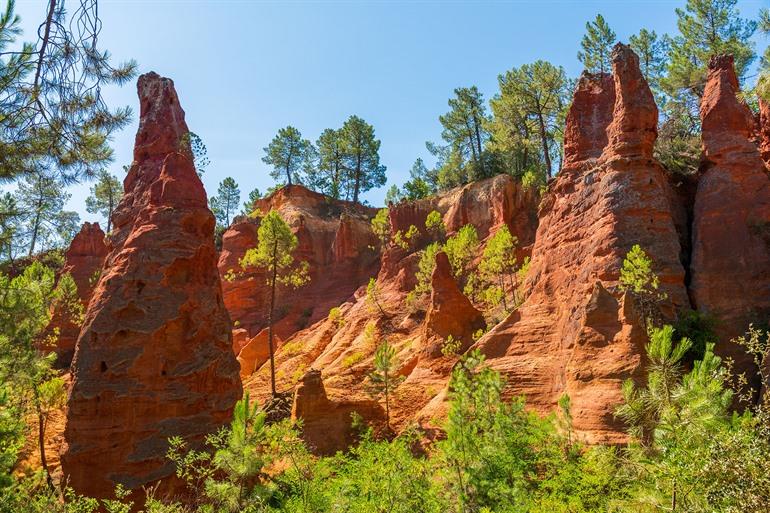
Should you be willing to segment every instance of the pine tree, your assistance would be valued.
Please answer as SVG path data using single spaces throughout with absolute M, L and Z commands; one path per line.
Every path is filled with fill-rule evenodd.
M 240 189 L 234 179 L 230 177 L 226 177 L 219 185 L 217 195 L 209 199 L 210 208 L 214 214 L 220 227 L 225 228 L 229 227 L 231 219 L 235 216 L 240 200 Z
M 596 18 L 591 22 L 586 22 L 586 32 L 581 41 L 582 51 L 578 52 L 578 59 L 584 66 L 587 71 L 594 73 L 607 73 L 611 71 L 611 54 L 612 48 L 616 41 L 616 34 L 611 29 L 601 14 L 597 14 Z
M 333 198 L 339 199 L 345 187 L 345 150 L 342 130 L 325 129 L 316 141 L 316 146 L 318 153 L 318 166 L 310 172 L 308 178 L 308 186 Z
M 368 376 L 371 390 L 377 395 L 383 397 L 385 402 L 386 420 L 387 427 L 390 428 L 390 402 L 393 389 L 396 388 L 403 377 L 397 376 L 398 361 L 395 347 L 391 346 L 386 339 L 377 347 L 374 357 L 374 367 L 372 371 Z
M 298 241 L 288 224 L 283 220 L 277 211 L 271 210 L 261 220 L 258 232 L 258 244 L 256 248 L 249 249 L 241 260 L 241 264 L 244 268 L 254 266 L 264 270 L 267 276 L 267 283 L 270 289 L 270 297 L 268 317 L 268 342 L 270 358 L 271 384 L 272 395 L 276 395 L 273 325 L 275 321 L 276 294 L 278 285 L 290 286 L 294 288 L 302 286 L 309 281 L 307 261 L 296 264 L 293 254 L 297 247 Z
M 697 109 L 697 99 L 702 95 L 705 84 L 708 63 L 711 57 L 720 54 L 733 54 L 736 72 L 740 80 L 744 76 L 755 57 L 751 37 L 757 28 L 757 22 L 741 18 L 736 5 L 738 0 L 687 0 L 685 9 L 676 9 L 677 24 L 680 34 L 672 39 L 667 74 L 662 83 L 667 93 L 673 97 L 677 97 L 683 94 L 694 96 L 692 109 Z
M 69 14 L 64 0 L 50 0 L 47 4 L 45 18 L 37 30 L 38 41 L 34 44 L 17 44 L 16 39 L 21 34 L 20 19 L 14 12 L 14 2 L 10 1 L 0 16 L 0 75 L 2 79 L 0 96 L 0 178 L 9 179 L 28 173 L 30 169 L 42 169 L 65 182 L 93 176 L 112 160 L 113 153 L 109 145 L 110 135 L 130 122 L 130 108 L 111 109 L 106 104 L 102 92 L 108 84 L 123 85 L 135 76 L 137 66 L 133 60 L 115 67 L 110 62 L 109 53 L 97 47 L 97 37 L 102 26 L 96 1 L 82 3 Z
M 560 155 L 558 148 L 563 132 L 563 110 L 568 101 L 570 83 L 563 69 L 545 61 L 537 61 L 511 70 L 498 77 L 500 92 L 491 102 L 492 110 L 495 115 L 490 125 L 492 132 L 498 135 L 502 141 L 496 141 L 498 149 L 513 153 L 517 151 L 520 144 L 529 144 L 536 133 L 539 140 L 540 152 L 544 170 L 543 174 L 550 178 L 553 172 L 552 155 L 555 151 Z M 520 116 L 515 122 L 519 123 L 523 121 L 529 128 L 525 131 L 531 139 L 524 141 L 519 137 L 520 132 L 517 127 L 511 127 L 505 114 L 514 110 Z M 512 148 L 501 143 L 506 140 Z
M 107 233 L 111 232 L 111 218 L 112 214 L 123 194 L 123 187 L 116 177 L 103 169 L 98 176 L 97 182 L 90 188 L 91 194 L 86 199 L 86 209 L 89 213 L 100 214 L 107 220 Z
M 417 158 L 410 170 L 410 180 L 404 183 L 403 188 L 403 198 L 407 200 L 412 201 L 425 198 L 436 192 L 436 177 L 428 169 L 421 158 Z
M 242 215 L 250 215 L 254 210 L 256 201 L 262 198 L 262 194 L 258 188 L 254 188 L 249 194 L 247 200 L 243 204 L 241 212 Z
M 651 89 L 660 97 L 659 86 L 660 88 L 660 81 L 665 72 L 667 61 L 667 56 L 669 49 L 669 41 L 667 37 L 660 38 L 654 30 L 650 31 L 643 28 L 639 33 L 629 37 L 629 44 L 639 58 L 640 69 Z
M 48 463 L 45 445 L 46 435 L 46 424 L 52 411 L 61 407 L 64 396 L 64 383 L 51 368 L 56 354 L 46 354 L 38 348 L 43 331 L 50 321 L 52 305 L 59 304 L 72 309 L 75 315 L 82 313 L 82 307 L 76 295 L 76 289 L 71 279 L 65 275 L 55 287 L 55 272 L 36 260 L 19 275 L 13 278 L 0 272 L 0 364 L 0 395 L 5 397 L 4 401 L 23 417 L 30 416 L 37 421 L 37 441 L 41 462 L 48 485 L 53 491 L 53 482 L 48 471 Z M 5 445 L 8 440 L 0 440 L 0 445 Z
M 290 125 L 280 129 L 268 146 L 264 148 L 265 155 L 261 160 L 274 168 L 269 175 L 279 183 L 285 183 L 290 186 L 294 183 L 302 183 L 301 172 L 306 170 L 314 154 L 314 149 L 310 141 L 303 139 L 300 131 Z
M 207 147 L 201 138 L 196 134 L 192 132 L 187 132 L 180 140 L 179 146 L 181 152 L 185 153 L 192 160 L 197 173 L 199 177 L 202 177 L 210 162 L 207 155 Z
M 490 176 L 494 170 L 488 154 L 485 150 L 485 146 L 490 136 L 485 127 L 489 121 L 482 95 L 476 86 L 468 88 L 458 88 L 454 90 L 455 96 L 448 101 L 450 111 L 438 118 L 443 128 L 441 136 L 447 145 L 443 146 L 426 143 L 428 150 L 438 158 L 438 180 L 440 188 L 447 188 Z
M 60 182 L 53 177 L 42 173 L 38 172 L 27 175 L 19 184 L 15 196 L 16 202 L 22 215 L 19 234 L 22 238 L 26 246 L 28 256 L 32 256 L 36 252 L 68 244 L 77 228 L 79 217 L 76 213 L 63 210 L 64 205 L 69 199 L 71 195 L 65 192 Z
M 494 305 L 498 303 L 497 298 L 501 299 L 504 310 L 509 312 L 507 298 L 507 289 L 511 289 L 514 294 L 514 303 L 519 303 L 516 296 L 517 284 L 514 280 L 516 273 L 516 261 L 515 250 L 517 243 L 516 237 L 512 236 L 507 226 L 503 225 L 488 241 L 484 250 L 479 267 L 480 274 L 486 283 L 489 297 Z
M 360 194 L 373 188 L 382 186 L 386 183 L 385 166 L 380 164 L 379 150 L 381 142 L 376 138 L 373 126 L 357 116 L 351 116 L 344 124 L 341 130 L 342 136 L 342 144 L 344 151 L 344 163 L 346 174 L 345 180 L 350 192 L 350 196 L 353 202 L 358 203 Z

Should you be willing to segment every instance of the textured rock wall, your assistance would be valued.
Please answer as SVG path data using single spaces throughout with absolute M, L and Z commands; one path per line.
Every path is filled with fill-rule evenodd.
M 697 310 L 715 317 L 718 321 L 716 328 L 719 338 L 717 353 L 734 359 L 738 373 L 751 370 L 751 359 L 738 345 L 728 342 L 747 331 L 749 323 L 765 323 L 770 313 L 770 178 L 755 139 L 755 120 L 748 107 L 735 96 L 739 90 L 732 57 L 722 56 L 711 59 L 705 90 L 701 104 L 702 135 L 704 160 L 702 173 L 698 180 L 693 214 L 691 295 Z M 763 117 L 762 134 L 768 132 L 767 118 Z
M 104 268 L 91 300 L 72 364 L 72 380 L 61 459 L 64 475 L 76 492 L 97 497 L 111 496 L 117 483 L 131 490 L 174 475 L 174 467 L 165 457 L 168 437 L 181 436 L 195 446 L 202 438 L 230 420 L 232 406 L 242 396 L 237 363 L 232 352 L 230 321 L 222 299 L 214 239 L 214 218 L 207 206 L 207 197 L 190 158 L 184 115 L 171 80 L 150 73 L 139 77 L 140 124 L 136 139 L 133 163 L 124 182 L 125 194 L 113 216 L 114 232 L 110 239 Z M 173 479 L 166 479 L 160 493 L 174 488 Z

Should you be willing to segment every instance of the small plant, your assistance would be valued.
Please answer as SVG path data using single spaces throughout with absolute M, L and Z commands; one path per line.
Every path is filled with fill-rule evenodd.
M 392 391 L 404 377 L 395 375 L 398 364 L 395 347 L 391 346 L 386 339 L 377 347 L 374 357 L 374 369 L 369 375 L 369 387 L 372 393 L 377 396 L 383 397 L 385 401 L 386 419 L 386 425 L 390 428 L 390 399 Z
M 455 338 L 451 335 L 449 335 L 442 345 L 441 351 L 444 356 L 451 357 L 457 356 L 462 346 L 461 340 Z
M 371 309 L 378 311 L 384 317 L 388 317 L 380 301 L 380 291 L 376 279 L 373 277 L 369 279 L 367 287 L 366 296 L 366 300 Z
M 403 250 L 407 251 L 411 249 L 420 233 L 418 228 L 414 225 L 410 225 L 409 229 L 405 232 L 400 231 L 402 230 L 397 231 L 393 238 L 393 243 L 397 246 Z
M 459 279 L 464 285 L 471 262 L 477 253 L 479 242 L 476 228 L 469 224 L 464 226 L 455 234 L 447 240 L 444 246 L 444 250 L 447 255 L 450 264 L 455 277 Z
M 660 315 L 659 311 L 660 303 L 667 298 L 666 294 L 658 290 L 659 280 L 653 271 L 653 261 L 637 243 L 627 254 L 622 264 L 620 275 L 620 289 L 634 295 L 641 309 L 641 313 L 646 323 L 655 324 Z
M 340 307 L 333 307 L 329 312 L 328 316 L 328 320 L 333 324 L 339 329 L 344 325 L 344 321 Z
M 383 208 L 378 211 L 374 218 L 372 218 L 371 223 L 372 230 L 379 240 L 382 247 L 387 247 L 390 241 L 391 231 L 389 217 L 389 212 L 387 208 Z
M 282 351 L 285 356 L 292 356 L 297 354 L 302 350 L 303 344 L 301 340 L 296 340 L 285 344 L 281 347 Z
M 345 368 L 349 368 L 355 365 L 363 360 L 365 355 L 361 352 L 353 352 L 342 359 L 341 365 Z
M 445 238 L 446 230 L 441 214 L 437 211 L 434 210 L 429 213 L 426 219 L 425 226 L 428 232 L 434 240 L 440 241 Z
M 418 269 L 416 273 L 417 283 L 414 290 L 416 298 L 428 293 L 431 287 L 430 283 L 435 263 L 436 254 L 442 250 L 441 243 L 435 242 L 426 247 L 420 254 L 420 259 L 418 263 Z
M 223 278 L 226 282 L 230 283 L 234 282 L 237 276 L 234 270 L 235 269 L 230 268 L 225 274 Z

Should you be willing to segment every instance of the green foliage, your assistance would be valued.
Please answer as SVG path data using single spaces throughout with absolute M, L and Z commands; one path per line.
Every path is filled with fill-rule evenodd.
M 0 384 L 0 419 L 3 423 L 0 427 L 0 460 L 15 463 L 15 455 L 19 448 L 18 427 L 12 419 L 16 416 L 20 419 L 35 419 L 37 431 L 44 439 L 48 419 L 52 410 L 60 406 L 64 397 L 63 381 L 57 377 L 51 367 L 56 354 L 47 355 L 35 347 L 50 319 L 51 306 L 61 302 L 64 309 L 72 309 L 75 315 L 82 312 L 72 278 L 65 274 L 60 280 L 59 286 L 55 286 L 55 276 L 54 271 L 38 262 L 34 262 L 24 269 L 23 273 L 13 278 L 0 273 Z M 51 488 L 52 484 L 48 471 L 44 444 L 39 444 L 38 448 L 45 478 Z
M 240 189 L 234 179 L 230 177 L 226 177 L 218 186 L 217 195 L 210 198 L 209 203 L 210 208 L 214 215 L 220 228 L 226 229 L 230 224 L 230 222 L 235 215 L 240 201 Z
M 203 175 L 210 162 L 207 156 L 207 149 L 202 139 L 196 134 L 192 132 L 187 132 L 180 140 L 180 150 L 189 157 L 192 161 L 199 177 Z
M 658 104 L 661 104 L 660 89 L 660 80 L 664 75 L 666 70 L 667 56 L 669 49 L 669 38 L 666 36 L 660 38 L 656 32 L 643 28 L 636 34 L 629 37 L 629 44 L 639 58 L 639 62 L 640 68 L 645 79 L 653 92 L 657 93 L 656 98 Z
M 427 215 L 425 223 L 425 227 L 428 232 L 433 238 L 435 240 L 441 241 L 444 239 L 446 232 L 446 228 L 441 215 L 438 211 L 433 210 Z
M 450 264 L 455 277 L 460 278 L 463 284 L 466 279 L 470 264 L 477 253 L 479 244 L 476 228 L 472 224 L 464 225 L 457 233 L 447 239 L 443 249 L 447 255 Z
M 217 513 L 233 513 L 242 511 L 250 504 L 265 504 L 271 493 L 270 488 L 263 485 L 259 479 L 263 474 L 264 468 L 272 459 L 274 452 L 270 431 L 265 424 L 266 414 L 250 403 L 249 393 L 245 392 L 243 399 L 236 403 L 229 428 L 207 437 L 207 444 L 211 450 L 198 451 L 189 449 L 187 442 L 177 437 L 170 438 L 167 456 L 175 465 L 177 477 L 185 482 L 190 492 L 201 502 L 209 505 Z
M 340 199 L 342 191 L 347 189 L 347 177 L 345 173 L 345 148 L 342 130 L 325 129 L 316 141 L 316 146 L 318 153 L 318 165 L 308 173 L 308 185 L 314 189 L 336 199 Z
M 414 291 L 417 296 L 421 296 L 429 292 L 431 287 L 431 277 L 435 264 L 436 254 L 442 250 L 441 243 L 435 242 L 430 244 L 420 252 L 420 258 L 418 262 L 418 269 L 416 273 L 416 283 Z
M 284 184 L 302 183 L 302 173 L 310 166 L 315 155 L 315 149 L 310 141 L 302 138 L 300 131 L 290 125 L 286 127 L 279 129 L 278 133 L 264 150 L 265 156 L 261 159 L 264 163 L 273 167 L 270 175 L 277 183 Z
M 256 201 L 262 198 L 262 194 L 258 188 L 256 188 L 250 192 L 247 199 L 243 204 L 241 212 L 242 215 L 250 215 L 255 209 L 255 205 Z
M 393 239 L 393 244 L 399 247 L 405 251 L 409 251 L 413 246 L 420 233 L 419 229 L 415 225 L 411 225 L 405 233 L 399 230 L 394 234 Z
M 382 186 L 386 183 L 385 166 L 380 164 L 379 150 L 381 142 L 376 138 L 373 126 L 357 116 L 350 116 L 341 129 L 342 145 L 344 152 L 343 160 L 345 172 L 345 181 L 348 187 L 349 195 L 353 202 L 359 202 L 359 195 L 373 188 Z
M 258 231 L 258 247 L 247 250 L 240 262 L 243 268 L 254 266 L 264 270 L 267 277 L 267 283 L 271 291 L 268 316 L 268 340 L 270 359 L 272 395 L 276 395 L 275 382 L 275 371 L 273 337 L 273 328 L 277 286 L 281 285 L 285 287 L 298 288 L 304 285 L 310 280 L 308 263 L 304 261 L 296 264 L 293 254 L 297 247 L 298 241 L 288 224 L 283 220 L 277 211 L 272 210 L 261 219 Z
M 0 93 L 0 179 L 7 180 L 31 173 L 44 173 L 64 183 L 70 183 L 84 177 L 92 177 L 112 161 L 113 153 L 109 146 L 111 134 L 129 124 L 131 113 L 129 108 L 110 109 L 101 93 L 111 84 L 122 85 L 135 77 L 137 65 L 133 60 L 116 67 L 110 64 L 110 54 L 97 44 L 102 24 L 96 2 L 87 2 L 67 10 L 63 2 L 48 2 L 41 20 L 35 24 L 37 40 L 34 44 L 16 42 L 21 33 L 21 20 L 15 13 L 15 3 L 9 0 L 0 14 L 0 75 L 2 82 Z
M 261 219 L 258 231 L 258 247 L 247 250 L 241 260 L 242 267 L 255 266 L 266 270 L 269 276 L 275 275 L 278 283 L 295 287 L 304 285 L 307 281 L 307 268 L 302 266 L 296 266 L 293 254 L 297 247 L 298 243 L 297 237 L 293 234 L 290 227 L 281 217 L 277 211 L 272 210 Z M 270 276 L 267 283 L 272 286 Z
M 389 216 L 389 212 L 387 208 L 379 209 L 377 213 L 372 219 L 371 224 L 372 230 L 380 241 L 382 247 L 385 248 L 390 243 L 391 232 Z
M 718 339 L 715 331 L 717 324 L 716 318 L 695 310 L 687 310 L 679 314 L 674 325 L 674 339 L 679 340 L 683 338 L 688 338 L 691 342 L 691 346 L 686 356 L 686 360 L 691 361 L 703 359 L 708 343 L 716 343 Z
M 450 334 L 444 341 L 442 345 L 441 350 L 442 355 L 449 357 L 453 357 L 458 355 L 462 347 L 462 340 L 456 339 Z
M 123 188 L 121 183 L 116 177 L 103 169 L 98 175 L 97 182 L 90 189 L 91 195 L 86 198 L 86 209 L 89 213 L 100 214 L 107 220 L 106 231 L 108 234 L 111 230 L 111 216 L 123 194 Z
M 402 201 L 403 197 L 402 194 L 397 185 L 393 184 L 387 191 L 385 197 L 385 204 L 387 205 L 396 204 Z
M 395 347 L 391 346 L 386 339 L 380 344 L 378 345 L 374 355 L 373 369 L 368 376 L 369 381 L 368 385 L 370 390 L 377 396 L 383 398 L 385 402 L 386 422 L 387 426 L 390 427 L 390 402 L 393 391 L 404 378 L 396 374 L 399 364 Z
M 676 8 L 678 34 L 671 41 L 671 48 L 666 76 L 663 81 L 663 86 L 671 96 L 686 95 L 690 94 L 699 98 L 703 92 L 709 59 L 713 56 L 721 54 L 730 54 L 734 56 L 737 75 L 743 77 L 754 58 L 753 45 L 751 38 L 757 27 L 757 22 L 740 17 L 736 5 L 738 0 L 687 0 L 685 9 Z
M 341 328 L 344 324 L 344 318 L 343 320 L 341 309 L 338 307 L 333 307 L 329 312 L 328 317 L 329 321 L 333 323 L 337 328 L 337 329 Z
M 607 73 L 611 71 L 611 52 L 616 40 L 616 35 L 609 26 L 601 14 L 597 14 L 596 18 L 592 21 L 586 23 L 586 32 L 581 41 L 581 46 L 582 50 L 578 52 L 578 59 L 584 66 L 587 71 L 594 73 Z
M 32 173 L 26 175 L 18 184 L 14 197 L 17 213 L 14 231 L 14 252 L 25 251 L 28 256 L 50 249 L 68 245 L 79 227 L 79 216 L 75 213 L 62 210 L 71 196 L 63 188 L 61 182 L 51 175 L 43 173 Z
M 498 77 L 500 92 L 490 103 L 494 116 L 489 125 L 492 136 L 489 147 L 503 154 L 507 163 L 511 164 L 514 176 L 522 176 L 529 173 L 541 178 L 551 177 L 555 170 L 552 161 L 556 160 L 558 166 L 560 166 L 565 114 L 565 109 L 569 103 L 570 83 L 563 68 L 542 60 L 515 68 Z
M 446 189 L 472 181 L 494 175 L 498 168 L 492 154 L 484 149 L 490 136 L 486 128 L 489 119 L 482 95 L 476 86 L 468 88 L 458 88 L 454 90 L 455 96 L 448 101 L 450 111 L 438 118 L 443 128 L 441 136 L 446 144 L 442 146 L 431 143 L 426 144 L 427 148 L 438 160 L 436 175 L 436 184 L 439 189 Z
M 367 285 L 366 294 L 366 299 L 367 303 L 373 311 L 378 312 L 384 317 L 388 317 L 382 305 L 380 295 L 380 290 L 377 281 L 374 277 L 371 277 Z
M 624 259 L 620 272 L 620 289 L 626 291 L 635 297 L 641 309 L 641 313 L 647 322 L 657 322 L 659 315 L 659 305 L 666 298 L 666 294 L 658 290 L 659 280 L 653 269 L 653 261 L 637 243 L 629 251 Z
M 401 195 L 404 200 L 412 201 L 425 198 L 436 192 L 436 178 L 434 173 L 427 168 L 421 158 L 417 158 L 410 170 L 410 180 L 404 183 Z
M 495 307 L 502 302 L 505 311 L 510 311 L 507 298 L 509 289 L 513 294 L 513 307 L 520 303 L 515 251 L 518 242 L 516 237 L 512 236 L 507 225 L 502 225 L 487 242 L 478 269 L 485 284 L 485 290 L 486 300 Z

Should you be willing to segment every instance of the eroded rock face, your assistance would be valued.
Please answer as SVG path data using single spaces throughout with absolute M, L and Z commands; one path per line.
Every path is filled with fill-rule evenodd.
M 319 455 L 331 455 L 348 447 L 356 441 L 356 431 L 353 426 L 353 415 L 356 414 L 376 425 L 385 423 L 385 414 L 382 407 L 375 400 L 352 400 L 342 399 L 332 400 L 328 397 L 322 380 L 321 371 L 310 369 L 302 378 L 297 388 L 292 409 L 292 420 L 302 419 L 302 436 L 312 452 Z
M 85 311 L 87 307 L 106 255 L 105 235 L 98 223 L 91 223 L 85 222 L 65 253 L 65 263 L 60 275 L 67 274 L 71 275 L 77 287 L 77 294 Z M 80 329 L 78 324 L 73 323 L 69 313 L 58 308 L 53 309 L 51 321 L 46 331 L 51 334 L 58 330 L 55 348 L 44 348 L 48 350 L 52 349 L 57 353 L 56 368 L 67 368 L 71 363 Z
M 584 71 L 579 80 L 574 93 L 573 102 L 568 112 L 566 119 L 564 141 L 564 166 L 570 166 L 586 160 L 599 158 L 608 142 L 607 128 L 612 121 L 615 99 L 614 81 L 610 74 L 591 74 Z
M 349 299 L 361 283 L 376 275 L 379 264 L 378 242 L 370 227 L 370 221 L 377 210 L 339 200 L 334 200 L 299 185 L 279 189 L 270 196 L 256 202 L 255 209 L 264 214 L 271 210 L 277 210 L 291 227 L 298 239 L 298 246 L 294 253 L 295 261 L 308 261 L 311 279 L 308 284 L 298 289 L 282 288 L 278 290 L 276 307 L 278 318 L 275 328 L 276 334 L 284 339 L 327 316 L 330 309 Z M 240 260 L 248 250 L 258 244 L 258 230 L 260 219 L 258 215 L 252 218 L 239 216 L 225 233 L 218 265 L 223 281 L 224 301 L 236 327 L 247 331 L 248 337 L 254 337 L 267 326 L 267 321 L 270 292 L 265 274 L 257 268 L 242 268 Z
M 502 373 L 507 381 L 506 394 L 526 396 L 528 405 L 543 413 L 551 412 L 560 396 L 566 392 L 571 397 L 574 429 L 587 442 L 617 443 L 625 440 L 625 430 L 612 413 L 622 399 L 621 387 L 623 380 L 640 376 L 646 336 L 631 299 L 623 296 L 617 288 L 622 259 L 633 244 L 640 244 L 653 259 L 664 290 L 669 295 L 669 312 L 688 305 L 679 241 L 672 204 L 674 196 L 663 168 L 652 158 L 657 112 L 652 96 L 639 70 L 637 56 L 625 45 L 617 45 L 613 52 L 612 83 L 604 76 L 583 75 L 568 117 L 565 165 L 541 203 L 540 217 L 528 280 L 532 292 L 523 305 L 476 343 L 492 367 Z M 439 405 L 434 403 L 422 415 L 429 418 Z M 612 117 L 607 116 L 611 97 Z M 604 141 L 599 157 L 598 141 Z
M 739 372 L 750 370 L 751 360 L 738 345 L 729 343 L 730 339 L 744 333 L 751 322 L 763 322 L 770 313 L 770 178 L 753 136 L 755 131 L 754 119 L 748 107 L 735 96 L 739 89 L 731 56 L 712 58 L 701 106 L 704 169 L 698 181 L 694 207 L 691 296 L 697 309 L 718 319 L 717 330 L 720 340 L 716 348 L 718 354 L 733 358 Z
M 277 387 L 279 391 L 297 390 L 308 368 L 323 369 L 325 392 L 332 402 L 343 400 L 367 405 L 372 399 L 366 386 L 376 348 L 385 339 L 397 350 L 398 374 L 406 378 L 393 393 L 390 412 L 390 426 L 396 433 L 413 424 L 416 414 L 438 394 L 445 385 L 458 356 L 446 356 L 441 353 L 442 344 L 448 335 L 461 338 L 467 347 L 471 341 L 472 328 L 484 326 L 478 312 L 460 292 L 447 268 L 443 266 L 436 271 L 433 311 L 413 311 L 406 299 L 416 284 L 415 274 L 420 257 L 419 250 L 431 241 L 431 237 L 424 233 L 408 251 L 394 245 L 384 251 L 376 281 L 378 306 L 367 299 L 366 287 L 368 279 L 361 280 L 351 297 L 340 303 L 337 316 L 326 318 L 290 336 L 276 351 Z M 426 216 L 434 209 L 442 215 L 446 226 L 457 231 L 462 218 L 475 225 L 481 239 L 485 239 L 503 224 L 507 224 L 520 242 L 522 257 L 529 254 L 537 224 L 536 213 L 539 197 L 535 191 L 526 190 L 507 176 L 500 176 L 443 192 L 435 197 L 390 206 L 391 233 L 408 230 L 411 225 L 424 229 Z M 270 388 L 268 365 L 264 364 L 243 384 L 258 401 L 267 401 Z M 361 413 L 364 421 L 379 423 L 375 410 L 363 409 Z M 310 433 L 314 428 L 305 424 L 306 436 L 323 438 L 324 432 Z M 431 309 L 430 297 L 424 298 L 426 310 Z
M 124 182 L 125 193 L 113 217 L 114 229 L 103 271 L 88 308 L 72 366 L 73 384 L 70 392 L 61 467 L 68 482 L 78 493 L 96 497 L 111 496 L 117 483 L 132 489 L 163 479 L 161 493 L 173 489 L 173 466 L 165 457 L 168 437 L 180 436 L 195 446 L 230 419 L 232 407 L 242 394 L 237 365 L 232 349 L 230 321 L 222 300 L 214 238 L 214 218 L 208 208 L 205 192 L 194 168 L 184 136 L 189 132 L 172 81 L 152 73 L 139 77 L 140 121 L 134 153 L 134 161 Z
M 426 314 L 425 325 L 425 339 L 430 342 L 424 345 L 423 352 L 429 357 L 435 358 L 440 357 L 443 344 L 450 336 L 455 340 L 460 342 L 460 354 L 472 344 L 472 337 L 475 332 L 486 327 L 483 315 L 474 307 L 470 301 L 459 289 L 452 273 L 450 264 L 446 254 L 442 251 L 436 254 L 435 265 L 431 279 L 432 286 L 430 304 Z

